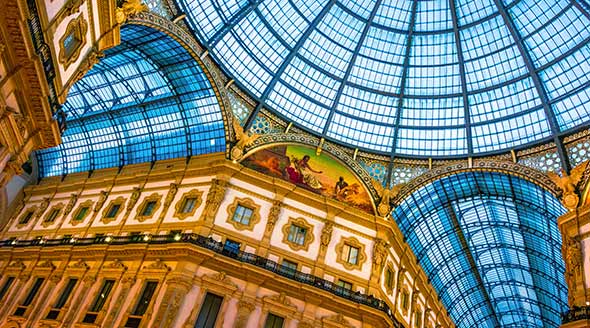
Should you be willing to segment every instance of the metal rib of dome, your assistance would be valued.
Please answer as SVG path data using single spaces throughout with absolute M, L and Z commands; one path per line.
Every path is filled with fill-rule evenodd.
M 164 33 L 145 26 L 127 25 L 121 28 L 121 45 L 106 51 L 105 56 L 82 79 L 72 86 L 64 107 L 67 116 L 67 128 L 62 136 L 62 145 L 37 152 L 40 177 L 58 175 L 160 160 L 183 157 L 225 150 L 225 135 L 220 107 L 212 87 L 204 73 L 192 56 L 176 41 Z
M 231 77 L 261 103 L 256 110 L 265 107 L 311 132 L 331 140 L 374 152 L 407 157 L 457 157 L 495 153 L 549 141 L 559 142 L 563 135 L 588 124 L 590 117 L 590 17 L 586 1 L 511 0 L 231 0 L 176 0 L 188 15 L 189 25 L 206 48 Z
M 470 172 L 445 177 L 421 188 L 401 203 L 392 213 L 408 243 L 458 328 L 469 327 L 560 327 L 562 314 L 567 308 L 567 289 L 565 284 L 563 259 L 561 255 L 561 236 L 555 219 L 566 211 L 555 197 L 535 184 L 513 176 L 488 172 Z

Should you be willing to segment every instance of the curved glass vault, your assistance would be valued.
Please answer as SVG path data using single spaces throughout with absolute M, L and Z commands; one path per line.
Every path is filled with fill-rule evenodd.
M 176 41 L 162 32 L 144 26 L 127 25 L 121 28 L 122 44 L 105 52 L 105 56 L 82 79 L 72 86 L 63 108 L 67 115 L 67 128 L 62 136 L 63 143 L 54 148 L 37 152 L 40 177 L 58 175 L 145 162 L 225 151 L 225 135 L 221 112 L 216 96 L 205 74 L 191 55 Z
M 406 199 L 392 213 L 406 239 L 457 327 L 559 327 L 561 323 L 560 314 L 567 310 L 567 289 L 564 278 L 564 265 L 561 253 L 561 237 L 555 219 L 566 212 L 558 200 L 547 191 L 532 183 L 516 177 L 498 173 L 484 172 L 468 172 L 443 178 L 421 188 Z
M 408 157 L 454 157 L 489 154 L 549 141 L 559 141 L 559 137 L 588 124 L 590 117 L 590 16 L 586 2 L 579 0 L 437 0 L 430 1 L 384 0 L 177 0 L 195 34 L 225 71 L 265 107 L 313 133 L 332 140 L 373 152 Z

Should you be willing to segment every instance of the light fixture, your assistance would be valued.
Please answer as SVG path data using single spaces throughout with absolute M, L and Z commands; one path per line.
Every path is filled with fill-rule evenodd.
M 11 245 L 15 245 L 17 242 L 16 238 L 15 240 L 14 238 L 11 242 Z
M 106 236 L 108 237 L 105 237 L 104 241 L 108 243 L 111 242 L 112 238 L 111 236 Z
M 75 243 L 76 241 L 76 239 L 75 238 L 71 238 L 70 241 L 70 243 Z
M 147 241 L 145 242 L 149 241 L 150 237 L 147 233 L 145 236 L 144 234 L 143 241 Z
M 177 234 L 174 236 L 174 240 L 176 241 L 179 241 L 181 238 L 181 234 Z

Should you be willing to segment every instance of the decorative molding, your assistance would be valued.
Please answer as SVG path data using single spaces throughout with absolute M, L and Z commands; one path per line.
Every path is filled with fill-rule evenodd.
M 101 223 L 107 224 L 111 222 L 116 220 L 121 213 L 123 212 L 125 208 L 125 204 L 126 200 L 123 196 L 120 196 L 110 201 L 109 205 L 105 207 L 102 213 Z M 111 218 L 107 218 L 106 216 L 111 209 L 111 208 L 116 205 L 120 205 L 120 207 L 116 214 Z
M 260 220 L 260 205 L 256 204 L 251 198 L 241 198 L 235 197 L 233 203 L 227 207 L 227 212 L 228 214 L 226 222 L 227 222 L 234 226 L 235 229 L 239 231 L 247 230 L 249 231 L 253 231 L 254 227 Z M 248 224 L 244 224 L 240 222 L 233 220 L 238 205 L 240 205 L 251 210 L 253 214 L 250 216 Z
M 70 21 L 63 35 L 59 41 L 59 54 L 58 59 L 59 63 L 63 65 L 65 70 L 79 58 L 81 50 L 86 43 L 86 35 L 88 28 L 88 24 L 81 13 L 78 17 Z M 71 49 L 67 48 L 66 42 L 75 42 Z M 68 41 L 69 37 L 74 39 L 72 41 Z
M 50 203 L 50 197 L 45 197 L 39 206 L 39 208 L 35 216 L 37 219 L 41 217 L 44 213 L 48 207 Z
M 160 208 L 161 204 L 162 195 L 161 195 L 157 193 L 152 193 L 152 194 L 144 198 L 144 199 L 140 205 L 138 206 L 136 216 L 136 220 L 140 222 L 143 222 L 153 217 L 159 208 Z M 150 215 L 144 216 L 142 214 L 146 205 L 152 201 L 156 202 L 156 203 Z
M 56 223 L 57 220 L 60 216 L 65 205 L 63 203 L 59 203 L 55 205 L 54 205 L 47 211 L 46 212 L 42 221 L 41 224 L 44 228 L 48 227 Z M 56 216 L 54 217 L 52 221 L 48 221 L 51 215 L 56 209 L 58 212 Z
M 178 218 L 179 220 L 183 220 L 194 215 L 197 209 L 201 206 L 202 202 L 202 198 L 203 192 L 197 189 L 193 189 L 184 193 L 179 201 L 176 203 L 174 217 Z M 181 212 L 185 202 L 187 198 L 192 198 L 196 198 L 194 207 L 190 212 L 184 213 Z
M 365 245 L 352 236 L 346 237 L 342 236 L 335 248 L 336 254 L 337 254 L 336 261 L 342 265 L 345 269 L 350 270 L 361 270 L 363 265 L 367 258 L 365 251 Z M 358 249 L 357 261 L 356 265 L 347 261 L 344 257 L 344 246 L 347 245 Z
M 171 204 L 174 199 L 175 195 L 177 194 L 178 188 L 178 184 L 176 183 L 170 183 L 169 191 L 168 192 L 165 199 L 164 204 L 164 208 L 167 209 Z
M 38 206 L 34 205 L 25 210 L 18 218 L 18 220 L 16 223 L 16 227 L 18 228 L 22 228 L 28 225 L 32 221 L 35 216 L 35 212 L 39 210 Z M 33 214 L 26 223 L 21 223 L 24 219 L 31 211 Z
M 26 266 L 22 261 L 23 260 L 17 259 L 8 265 L 8 268 L 12 269 L 23 270 L 27 267 Z
M 330 316 L 323 317 L 322 319 L 322 323 L 323 323 L 322 327 L 331 328 L 354 328 L 354 326 L 347 320 L 346 320 L 342 314 L 338 313 L 338 314 Z
M 100 191 L 99 196 L 99 198 L 94 208 L 94 212 L 98 212 L 102 207 L 107 199 L 109 194 L 109 192 L 102 190 L 104 191 Z
M 55 267 L 51 261 L 46 260 L 46 261 L 39 263 L 37 263 L 36 268 L 48 268 L 52 270 L 56 268 Z
M 239 286 L 235 284 L 224 271 L 220 271 L 220 272 L 204 275 L 201 278 L 201 280 L 218 285 L 221 285 L 225 287 L 233 290 L 237 290 Z
M 77 261 L 69 265 L 69 268 L 76 269 L 81 269 L 85 270 L 89 269 L 89 267 L 85 262 L 84 260 L 80 259 L 77 260 Z
M 385 240 L 378 238 L 376 238 L 374 242 L 373 249 L 373 254 L 372 258 L 373 264 L 373 272 L 377 273 L 381 272 L 387 258 L 387 250 L 389 246 Z
M 79 204 L 77 208 L 73 213 L 69 221 L 70 225 L 75 226 L 79 224 L 84 222 L 85 218 L 88 216 L 91 211 L 92 207 L 94 203 L 93 201 L 89 199 Z M 80 220 L 76 220 L 80 212 L 84 207 L 87 207 L 88 209 L 84 215 Z
M 313 242 L 314 238 L 313 231 L 313 225 L 309 224 L 304 218 L 294 218 L 290 217 L 287 223 L 282 227 L 283 237 L 282 242 L 290 247 L 292 250 L 297 251 L 301 250 L 308 251 L 309 245 Z M 295 225 L 306 229 L 305 237 L 302 245 L 289 241 L 288 238 L 291 225 Z
M 160 259 L 156 259 L 155 261 L 148 265 L 143 267 L 144 270 L 153 270 L 166 271 L 170 271 L 171 268 L 167 265 Z
M 127 266 L 125 266 L 123 262 L 118 259 L 114 259 L 113 261 L 105 265 L 104 268 L 108 269 L 127 270 Z
M 78 194 L 74 193 L 72 193 L 70 197 L 70 199 L 64 210 L 63 215 L 64 219 L 66 218 L 68 214 L 72 211 L 73 208 L 76 204 L 78 200 Z
M 323 251 L 325 251 L 329 244 L 331 240 L 333 229 L 334 224 L 332 222 L 328 221 L 327 221 L 322 229 L 321 235 L 320 238 L 320 246 Z
M 143 190 L 143 188 L 139 187 L 134 187 L 128 202 L 127 206 L 127 210 L 129 211 L 133 209 L 133 208 L 136 204 Z

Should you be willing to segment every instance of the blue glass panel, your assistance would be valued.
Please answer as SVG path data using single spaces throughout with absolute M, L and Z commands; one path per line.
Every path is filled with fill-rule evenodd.
M 554 133 L 571 133 L 573 129 L 587 124 L 590 111 L 585 96 L 590 87 L 587 48 L 590 41 L 590 21 L 588 12 L 581 11 L 584 5 L 569 0 L 465 0 L 443 1 L 376 0 L 322 0 L 214 1 L 176 0 L 188 15 L 188 23 L 222 68 L 254 97 L 262 106 L 308 131 L 344 144 L 371 152 L 404 157 L 426 156 L 449 157 L 506 152 L 513 147 L 522 147 L 547 142 Z M 400 113 L 399 119 L 376 122 L 366 118 L 365 101 L 352 101 L 347 92 L 348 87 L 398 100 L 390 105 L 392 117 Z M 539 110 L 555 113 L 559 127 L 553 127 Z M 371 142 L 360 142 L 352 136 L 371 136 Z M 525 136 L 527 127 L 532 132 Z M 428 125 L 434 130 L 426 132 Z
M 73 86 L 64 107 L 67 117 L 68 127 L 62 136 L 63 143 L 58 147 L 37 152 L 41 177 L 106 168 L 221 151 L 225 150 L 225 137 L 220 108 L 212 88 L 198 64 L 183 47 L 167 35 L 147 27 L 127 25 L 121 29 L 122 44 L 105 52 L 105 57 L 83 78 Z
M 397 223 L 455 323 L 459 327 L 501 327 L 513 325 L 558 327 L 561 322 L 560 313 L 567 308 L 567 302 L 563 259 L 556 250 L 562 249 L 559 235 L 548 232 L 558 228 L 555 219 L 565 211 L 556 198 L 540 187 L 520 178 L 492 172 L 470 172 L 449 176 L 431 183 L 419 189 L 403 201 L 392 213 Z

